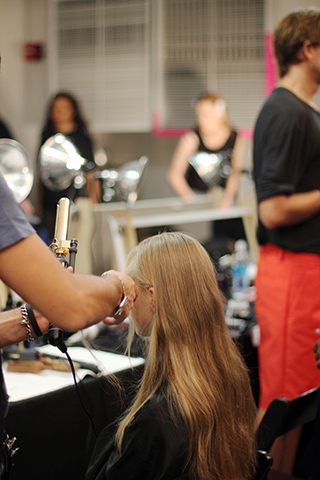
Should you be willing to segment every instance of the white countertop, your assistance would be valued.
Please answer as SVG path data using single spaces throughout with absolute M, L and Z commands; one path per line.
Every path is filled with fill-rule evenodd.
M 61 372 L 49 370 L 44 370 L 39 373 L 30 373 L 8 372 L 5 361 L 3 365 L 4 378 L 6 384 L 10 402 L 20 401 L 29 398 L 55 391 L 74 384 L 74 380 L 71 372 Z M 130 358 L 126 356 L 112 353 L 94 350 L 91 351 L 83 347 L 68 347 L 68 353 L 73 361 L 80 361 L 90 363 L 97 364 L 100 370 L 102 375 L 106 375 L 117 372 L 140 365 L 144 363 L 144 359 L 140 358 Z M 57 348 L 50 345 L 47 345 L 42 347 L 38 348 L 39 352 L 55 355 L 66 359 L 66 356 L 60 352 Z M 82 369 L 78 369 L 76 372 L 77 381 L 82 380 L 86 375 L 96 376 L 92 371 Z

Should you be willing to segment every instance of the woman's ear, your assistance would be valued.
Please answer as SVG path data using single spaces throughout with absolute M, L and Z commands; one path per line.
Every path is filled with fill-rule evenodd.
M 150 296 L 150 305 L 153 313 L 155 313 L 155 292 L 153 287 L 150 287 L 148 290 L 148 292 Z

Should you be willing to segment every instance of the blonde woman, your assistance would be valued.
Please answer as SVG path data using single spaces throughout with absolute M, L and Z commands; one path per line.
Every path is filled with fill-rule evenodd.
M 245 146 L 245 142 L 244 138 L 239 136 L 236 130 L 232 129 L 228 120 L 226 102 L 220 95 L 208 93 L 199 97 L 195 106 L 195 114 L 196 126 L 194 130 L 191 130 L 181 137 L 174 153 L 171 164 L 167 173 L 167 177 L 168 181 L 176 193 L 187 200 L 193 197 L 198 193 L 204 193 L 209 190 L 209 186 L 203 182 L 193 167 L 189 163 L 189 157 L 193 154 L 199 152 L 222 154 L 227 158 L 232 169 L 229 177 L 221 178 L 219 184 L 225 191 L 221 207 L 228 208 L 232 203 L 236 194 L 239 180 L 243 167 L 243 159 Z
M 195 106 L 195 118 L 196 126 L 181 137 L 174 152 L 170 166 L 167 172 L 167 179 L 176 194 L 190 201 L 199 193 L 207 193 L 211 187 L 202 180 L 193 166 L 189 164 L 189 158 L 194 154 L 200 152 L 222 156 L 224 160 L 223 174 L 218 178 L 215 187 L 216 208 L 227 209 L 231 207 L 237 194 L 239 183 L 243 168 L 246 142 L 245 138 L 240 136 L 237 131 L 232 128 L 228 120 L 227 107 L 225 100 L 219 95 L 214 93 L 208 93 L 199 97 Z M 216 237 L 245 238 L 241 219 L 223 220 L 215 222 L 214 233 Z
M 255 461 L 254 427 L 256 411 L 246 368 L 229 334 L 224 318 L 224 312 L 212 262 L 204 248 L 190 236 L 180 233 L 163 233 L 144 240 L 130 253 L 126 272 L 138 284 L 139 296 L 134 305 L 132 318 L 135 331 L 142 337 L 150 336 L 145 371 L 134 403 L 117 424 L 107 427 L 99 437 L 87 473 L 86 480 L 143 480 L 197 479 L 206 480 L 249 480 Z

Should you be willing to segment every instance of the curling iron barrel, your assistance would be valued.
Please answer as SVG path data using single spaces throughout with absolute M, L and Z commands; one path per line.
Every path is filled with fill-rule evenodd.
M 69 224 L 70 208 L 70 200 L 67 198 L 61 198 L 57 205 L 57 209 L 55 227 L 54 239 L 53 243 L 51 247 L 54 252 L 55 256 L 66 265 L 66 257 L 69 253 L 70 241 L 67 240 Z

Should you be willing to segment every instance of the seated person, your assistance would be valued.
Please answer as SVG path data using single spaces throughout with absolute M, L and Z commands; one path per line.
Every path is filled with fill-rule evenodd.
M 141 337 L 149 337 L 147 362 L 139 390 L 132 406 L 116 424 L 111 424 L 103 430 L 98 439 L 86 475 L 86 480 L 147 480 L 194 479 L 249 480 L 255 461 L 255 439 L 254 430 L 256 411 L 247 370 L 241 357 L 228 332 L 221 297 L 210 257 L 200 243 L 188 235 L 176 232 L 167 232 L 150 237 L 141 242 L 129 255 L 126 273 L 136 282 L 139 294 L 132 311 L 131 326 Z

